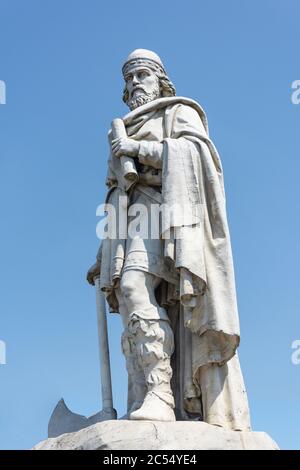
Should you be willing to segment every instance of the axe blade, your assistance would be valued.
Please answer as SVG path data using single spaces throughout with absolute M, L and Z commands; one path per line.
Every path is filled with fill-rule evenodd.
M 49 421 L 48 428 L 48 438 L 56 437 L 62 434 L 75 432 L 92 425 L 98 422 L 109 420 L 113 420 L 117 419 L 117 413 L 115 409 L 105 409 L 89 417 L 88 418 L 82 415 L 74 413 L 68 408 L 63 398 L 57 403 L 57 404 L 53 411 Z

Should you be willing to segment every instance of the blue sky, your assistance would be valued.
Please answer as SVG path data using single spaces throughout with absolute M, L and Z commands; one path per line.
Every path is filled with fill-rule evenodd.
M 149 48 L 159 53 L 179 94 L 197 99 L 207 112 L 211 135 L 220 153 L 224 167 L 228 214 L 233 247 L 242 335 L 240 357 L 248 393 L 254 430 L 268 432 L 282 448 L 300 449 L 300 365 L 291 363 L 292 341 L 300 339 L 299 250 L 299 172 L 300 168 L 299 141 L 300 105 L 291 104 L 292 82 L 300 78 L 298 45 L 300 5 L 296 0 L 226 0 L 153 1 L 149 3 L 91 0 L 0 0 L 0 80 L 6 81 L 7 103 L 0 106 L 0 212 L 1 216 L 0 271 L 0 339 L 7 344 L 7 365 L 0 365 L 0 449 L 29 448 L 46 437 L 48 419 L 55 405 L 62 396 L 73 411 L 90 416 L 101 408 L 94 290 L 85 282 L 85 272 L 93 261 L 99 244 L 96 235 L 96 206 L 104 200 L 107 150 L 107 131 L 112 119 L 128 112 L 121 99 L 123 84 L 120 70 L 123 61 L 134 48 Z M 126 376 L 119 343 L 121 328 L 118 316 L 109 315 L 109 328 L 115 405 L 121 417 L 126 407 Z

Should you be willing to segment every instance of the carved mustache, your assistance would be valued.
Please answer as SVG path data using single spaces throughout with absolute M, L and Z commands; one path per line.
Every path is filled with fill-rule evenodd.
M 133 89 L 131 92 L 131 96 L 138 90 L 140 90 L 144 92 L 145 94 L 146 92 L 146 91 L 143 86 L 139 85 L 134 88 Z

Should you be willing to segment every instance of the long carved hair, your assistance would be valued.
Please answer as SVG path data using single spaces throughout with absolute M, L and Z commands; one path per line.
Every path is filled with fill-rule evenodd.
M 174 96 L 176 95 L 176 91 L 175 87 L 168 77 L 165 75 L 156 74 L 159 80 L 159 84 L 161 95 L 159 96 L 164 97 L 169 97 Z M 123 92 L 123 101 L 126 105 L 127 104 L 129 99 L 129 94 L 127 90 L 125 85 Z

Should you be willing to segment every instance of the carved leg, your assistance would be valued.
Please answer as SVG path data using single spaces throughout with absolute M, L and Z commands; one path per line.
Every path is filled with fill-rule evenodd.
M 172 373 L 170 359 L 174 349 L 174 341 L 173 332 L 166 311 L 157 304 L 155 296 L 155 290 L 160 280 L 149 273 L 132 270 L 123 274 L 121 285 L 123 297 L 129 312 L 128 321 L 128 339 L 130 350 L 137 361 L 139 368 L 143 370 L 147 389 L 147 393 L 142 406 L 139 410 L 131 412 L 130 419 L 144 420 L 175 421 L 174 409 L 174 400 L 170 384 Z
M 144 373 L 138 362 L 136 352 L 134 346 L 130 340 L 130 337 L 128 329 L 128 324 L 129 314 L 122 294 L 120 288 L 116 289 L 116 294 L 119 305 L 119 312 L 121 316 L 124 328 L 124 330 L 121 339 L 121 346 L 123 354 L 125 358 L 129 381 L 129 384 L 133 384 L 130 388 L 127 417 L 129 417 L 130 413 L 138 409 L 142 406 L 147 390 Z
M 172 369 L 170 363 L 170 358 L 174 349 L 173 332 L 168 322 L 164 320 L 145 320 L 139 317 L 138 312 L 132 316 L 128 331 L 131 333 L 131 341 L 134 345 L 136 350 L 139 364 L 143 370 L 147 388 L 147 393 L 142 406 L 139 410 L 135 411 L 130 414 L 130 419 L 141 420 L 175 421 L 174 408 L 174 400 L 170 385 L 172 374 Z
M 123 332 L 121 341 L 122 349 L 126 362 L 126 368 L 132 384 L 132 393 L 134 400 L 128 412 L 128 416 L 132 412 L 140 408 L 142 405 L 147 392 L 147 390 L 144 373 L 143 369 L 140 366 L 137 359 L 137 355 L 132 343 L 130 340 L 130 336 L 127 327 Z

